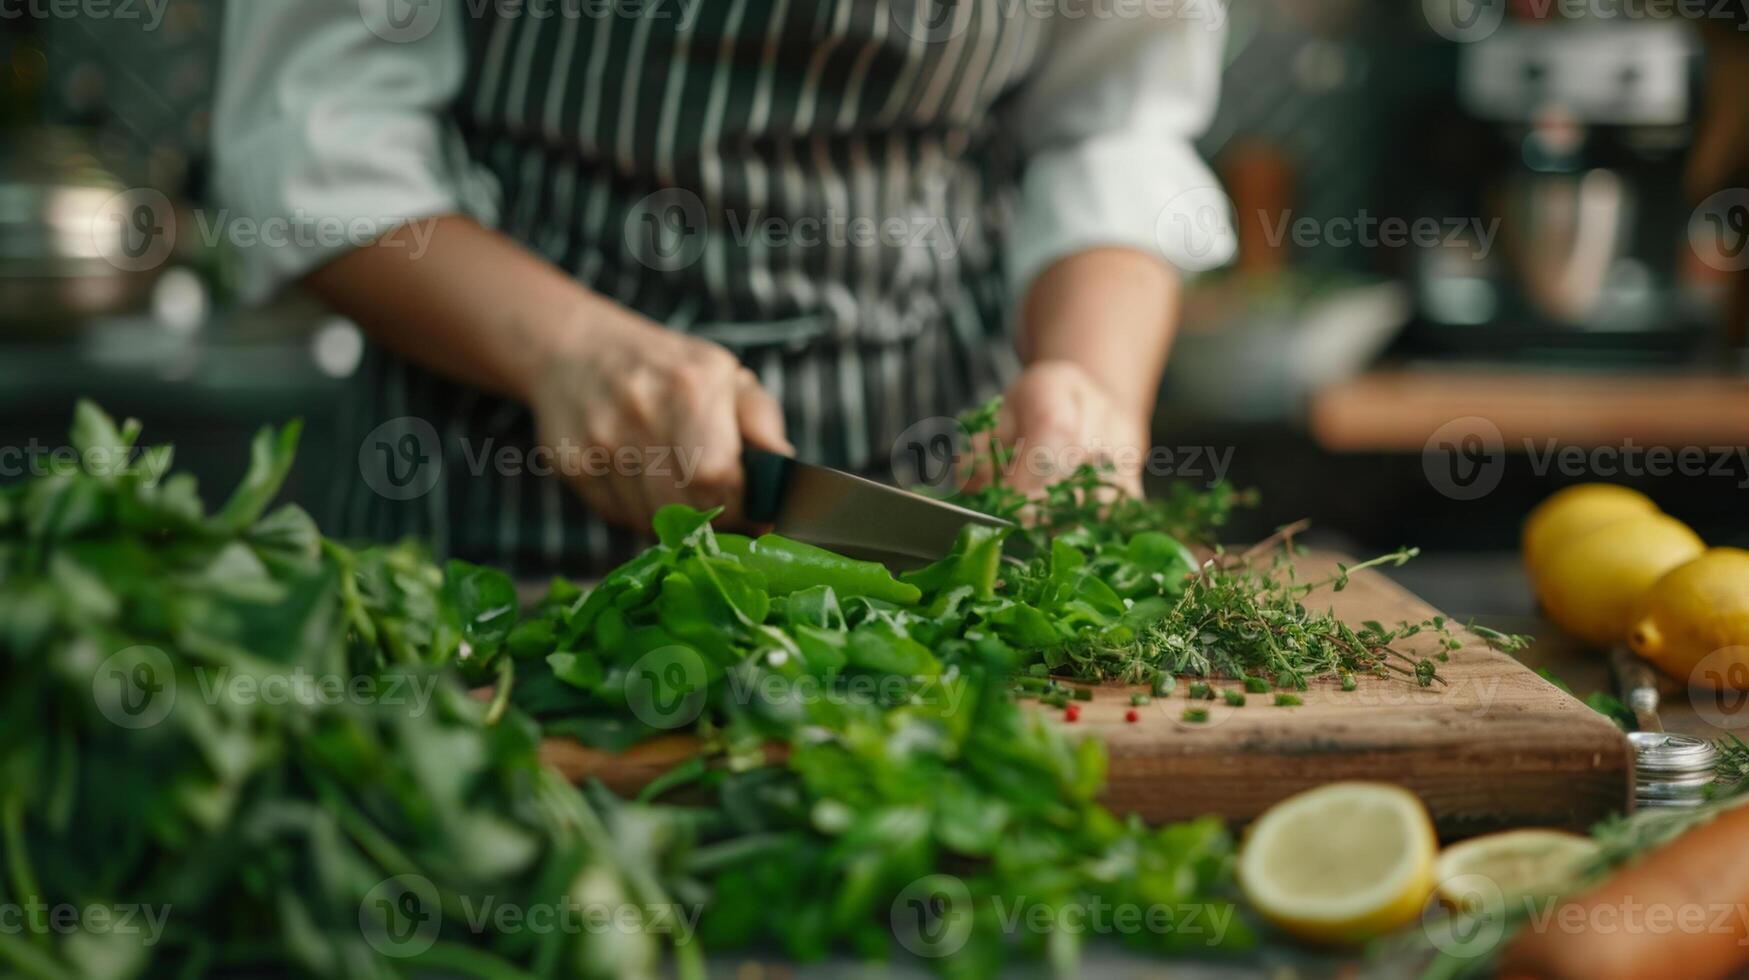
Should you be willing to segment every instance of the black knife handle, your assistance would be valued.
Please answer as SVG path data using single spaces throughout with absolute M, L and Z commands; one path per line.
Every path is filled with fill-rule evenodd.
M 744 510 L 747 521 L 757 524 L 773 524 L 781 511 L 789 484 L 789 471 L 791 460 L 787 457 L 756 448 L 746 448 L 742 454 L 745 477 Z

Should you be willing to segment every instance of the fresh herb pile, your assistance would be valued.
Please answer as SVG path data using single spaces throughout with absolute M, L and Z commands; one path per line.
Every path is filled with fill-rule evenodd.
M 1032 933 L 1004 928 L 1000 912 L 1024 905 L 1054 919 L 1072 907 L 1190 908 L 1227 922 L 1233 913 L 1224 895 L 1231 843 L 1218 820 L 1155 829 L 1120 819 L 1095 802 L 1106 775 L 1103 745 L 1078 739 L 1015 701 L 1009 691 L 1024 648 L 1057 636 L 1058 622 L 1075 616 L 1123 630 L 1124 603 L 1067 545 L 1057 551 L 1048 584 L 1052 616 L 998 594 L 1002 532 L 966 528 L 952 555 L 898 581 L 884 569 L 771 536 L 755 540 L 713 533 L 707 514 L 671 506 L 656 517 L 659 545 L 610 575 L 578 604 L 564 590 L 536 618 L 509 629 L 491 656 L 514 662 L 515 703 L 548 730 L 613 749 L 661 732 L 698 729 L 720 767 L 696 759 L 646 795 L 686 792 L 707 802 L 698 849 L 682 864 L 714 898 L 701 933 L 707 946 L 769 941 L 804 959 L 844 946 L 867 956 L 886 955 L 895 925 L 895 901 L 946 868 L 954 872 L 944 915 L 953 929 L 951 969 L 980 975 L 994 970 L 1013 940 L 1068 958 L 1079 938 L 1069 930 Z M 1211 950 L 1209 933 L 1137 932 L 1130 939 L 1163 951 Z M 1223 945 L 1242 945 L 1249 936 L 1239 924 L 1217 938 Z M 782 766 L 764 764 L 773 743 L 782 746 Z
M 267 510 L 290 466 L 296 427 L 257 438 L 248 475 L 228 503 L 209 516 L 187 476 L 165 478 L 168 448 L 126 466 L 96 465 L 132 453 L 137 432 L 82 404 L 72 439 L 85 464 L 0 490 L 0 776 L 0 903 L 155 905 L 172 910 L 159 941 L 38 928 L 0 936 L 0 962 L 33 977 L 122 977 L 170 972 L 256 974 L 272 966 L 320 975 L 635 976 L 653 971 L 668 945 L 683 976 L 698 974 L 700 949 L 773 943 L 804 959 L 839 949 L 879 958 L 898 942 L 958 973 L 988 975 L 1018 946 L 1069 969 L 1081 933 L 1048 925 L 1087 907 L 1193 910 L 1224 927 L 1125 930 L 1126 940 L 1163 952 L 1207 952 L 1251 941 L 1230 903 L 1231 842 L 1217 820 L 1150 829 L 1100 806 L 1105 752 L 1022 702 L 1064 696 L 1059 677 L 1152 682 L 1159 693 L 1179 674 L 1237 680 L 1254 693 L 1369 675 L 1437 682 L 1436 663 L 1398 654 L 1395 643 L 1444 622 L 1349 628 L 1301 602 L 1318 583 L 1297 583 L 1275 546 L 1205 559 L 1185 543 L 1205 544 L 1243 496 L 1224 491 L 1113 503 L 1097 469 L 1080 470 L 1035 508 L 1028 559 L 1005 555 L 1003 533 L 970 527 L 943 561 L 904 577 L 791 541 L 713 533 L 708 514 L 670 507 L 655 520 L 659 544 L 587 591 L 561 579 L 527 611 L 504 572 L 453 561 L 439 570 L 413 545 L 355 550 L 324 539 L 301 510 Z M 541 733 L 619 749 L 667 731 L 700 735 L 702 751 L 629 802 L 566 786 L 535 757 Z M 597 907 L 704 910 L 696 936 L 649 927 L 588 932 L 493 928 L 475 915 L 482 897 L 526 910 L 586 898 Z M 997 480 L 967 502 L 1012 517 L 1023 503 Z M 242 696 L 298 677 L 329 685 L 290 700 Z
M 1103 471 L 1086 464 L 1052 487 L 1042 501 L 1028 500 L 1001 479 L 1012 453 L 993 438 L 999 403 L 993 402 L 961 419 L 972 438 L 989 447 L 967 463 L 985 482 L 958 502 L 1022 524 L 1033 559 L 1004 570 L 1005 594 L 1050 616 L 1060 611 L 1049 588 L 1065 548 L 1080 553 L 1093 576 L 1112 585 L 1130 608 L 1115 619 L 1056 617 L 1059 636 L 1034 635 L 1036 656 L 1052 671 L 1084 680 L 1163 685 L 1180 675 L 1236 679 L 1257 694 L 1275 688 L 1304 690 L 1312 679 L 1333 679 L 1353 691 L 1357 676 L 1405 676 L 1424 686 L 1439 682 L 1438 665 L 1448 654 L 1415 658 L 1398 649 L 1402 641 L 1426 632 L 1437 636 L 1442 651 L 1462 646 L 1444 616 L 1415 623 L 1365 623 L 1355 630 L 1325 610 L 1307 607 L 1304 600 L 1320 587 L 1342 592 L 1353 573 L 1370 568 L 1402 565 L 1419 553 L 1411 547 L 1350 567 L 1321 580 L 1298 581 L 1293 564 L 1295 524 L 1240 554 L 1226 554 L 1213 539 L 1234 508 L 1253 502 L 1250 495 L 1221 485 L 1201 495 L 1179 484 L 1163 499 L 1138 499 L 1114 494 Z M 1468 629 L 1499 649 L 1517 651 L 1530 641 L 1471 624 Z M 1205 562 L 1197 559 L 1183 541 L 1214 552 Z
M 0 489 L 0 903 L 26 916 L 0 932 L 0 974 L 41 978 L 297 974 L 365 978 L 419 974 L 627 976 L 647 972 L 662 954 L 654 931 L 592 936 L 475 931 L 468 917 L 486 899 L 533 908 L 575 893 L 642 908 L 666 903 L 654 865 L 622 836 L 615 838 L 579 792 L 537 763 L 538 730 L 523 717 L 486 725 L 486 711 L 440 663 L 465 629 L 433 605 L 438 574 L 403 548 L 358 554 L 324 541 L 299 509 L 266 510 L 290 466 L 296 426 L 257 438 L 247 476 L 227 503 L 209 516 L 187 476 L 151 481 L 169 463 L 167 447 L 135 453 L 136 425 L 119 429 L 91 405 L 80 405 L 71 437 L 85 464 Z M 696 963 L 694 948 L 681 946 L 681 964 Z

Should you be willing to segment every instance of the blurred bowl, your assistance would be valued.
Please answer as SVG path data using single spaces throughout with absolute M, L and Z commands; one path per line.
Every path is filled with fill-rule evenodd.
M 1312 392 L 1359 374 L 1379 356 L 1407 323 L 1413 309 L 1408 287 L 1393 281 L 1321 281 L 1287 273 L 1262 277 L 1231 275 L 1194 284 L 1185 304 L 1184 327 L 1174 347 L 1164 383 L 1168 406 L 1204 417 L 1244 422 L 1267 422 L 1300 417 Z
M 0 324 L 11 337 L 67 334 L 83 320 L 98 316 L 137 311 L 145 306 L 164 260 L 155 253 L 171 244 L 151 237 L 164 220 L 174 220 L 162 195 L 129 188 L 126 182 L 103 164 L 87 139 L 72 129 L 37 128 L 23 131 L 0 152 Z

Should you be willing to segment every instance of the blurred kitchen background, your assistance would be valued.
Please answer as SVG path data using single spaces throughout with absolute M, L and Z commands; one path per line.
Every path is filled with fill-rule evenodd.
M 1749 36 L 1730 23 L 1604 14 L 1624 5 L 1488 0 L 1234 0 L 1223 105 L 1202 147 L 1231 189 L 1243 252 L 1236 267 L 1196 282 L 1160 408 L 1155 443 L 1169 448 L 1208 447 L 1231 460 L 1227 479 L 1261 489 L 1263 505 L 1233 529 L 1237 540 L 1311 514 L 1323 541 L 1362 552 L 1417 543 L 1428 553 L 1402 576 L 1452 613 L 1527 613 L 1530 601 L 1513 559 L 1518 523 L 1534 502 L 1559 486 L 1601 476 L 1640 487 L 1716 544 L 1749 544 L 1749 459 L 1731 458 L 1720 476 L 1555 473 L 1522 447 L 1703 447 L 1749 446 L 1749 360 L 1744 347 L 1749 246 L 1749 89 L 1708 78 L 1744 78 Z M 261 422 L 302 415 L 309 425 L 293 492 L 320 516 L 333 481 L 357 478 L 331 443 L 332 412 L 363 345 L 351 325 L 296 301 L 262 311 L 237 308 L 233 255 L 203 241 L 210 110 L 221 0 L 136 0 L 134 18 L 10 15 L 0 21 L 5 90 L 0 106 L 0 446 L 58 437 L 78 396 L 148 420 L 150 438 L 178 443 L 178 460 L 211 487 L 225 487 L 244 465 L 235 448 Z M 138 251 L 157 231 L 128 188 L 153 188 L 175 204 L 180 232 L 168 262 Z M 1722 163 L 1697 187 L 1690 166 L 1700 145 Z M 1206 483 L 1214 469 L 1204 453 L 1187 476 Z M 1421 244 L 1391 241 L 1393 227 L 1432 237 Z

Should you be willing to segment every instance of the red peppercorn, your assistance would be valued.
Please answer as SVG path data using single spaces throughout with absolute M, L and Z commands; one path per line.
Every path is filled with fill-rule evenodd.
M 1080 714 L 1080 710 L 1078 706 L 1074 705 L 1068 705 L 1065 710 L 1065 721 L 1072 723 L 1078 721 Z
M 1139 722 L 1139 712 L 1132 708 L 1125 712 L 1125 721 L 1131 723 Z

